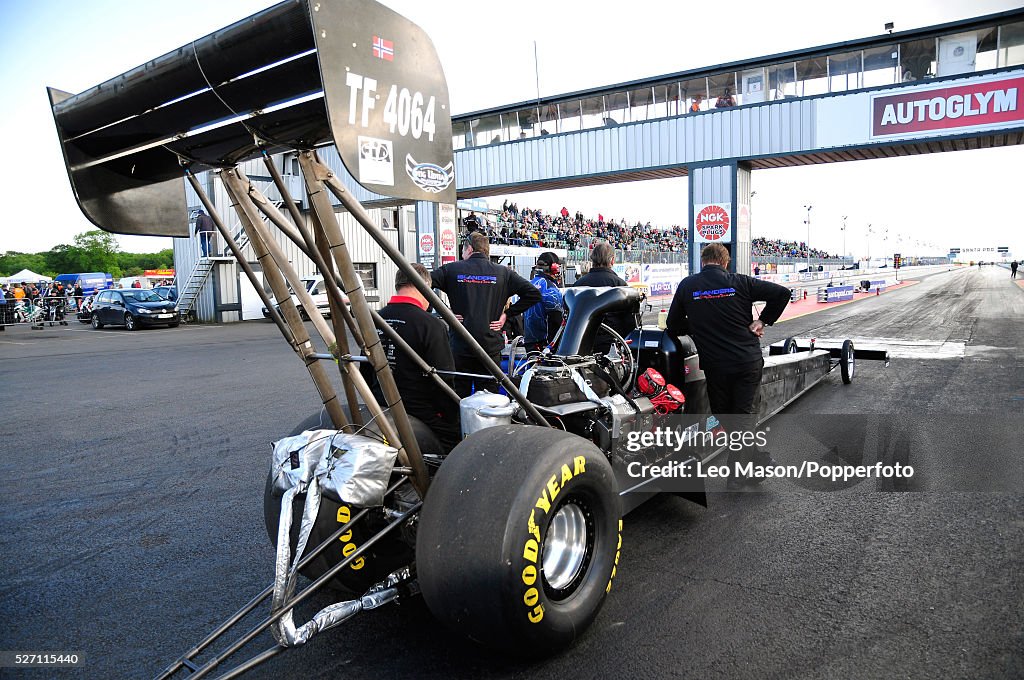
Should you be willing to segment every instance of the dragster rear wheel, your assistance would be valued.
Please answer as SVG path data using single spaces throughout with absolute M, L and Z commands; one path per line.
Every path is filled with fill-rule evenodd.
M 621 506 L 613 471 L 603 452 L 588 440 L 560 430 L 520 425 L 488 428 L 472 435 L 454 449 L 442 465 L 431 486 L 420 517 L 416 555 L 420 588 L 430 611 L 445 624 L 479 643 L 525 656 L 539 656 L 563 649 L 579 638 L 596 617 L 615 576 L 621 545 Z
M 855 375 L 856 361 L 854 345 L 851 340 L 847 339 L 843 343 L 841 350 L 840 363 L 841 376 L 844 384 L 851 384 Z

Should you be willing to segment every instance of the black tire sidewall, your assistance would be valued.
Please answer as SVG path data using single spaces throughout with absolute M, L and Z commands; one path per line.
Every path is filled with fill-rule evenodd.
M 513 426 L 485 429 L 462 442 L 444 462 L 430 490 L 421 517 L 417 545 L 417 564 L 421 589 L 431 611 L 445 623 L 480 643 L 526 656 L 540 656 L 569 646 L 594 620 L 612 584 L 621 546 L 621 506 L 612 469 L 602 451 L 585 439 L 553 429 L 528 426 Z M 555 601 L 544 584 L 542 574 L 543 548 L 553 516 L 564 503 L 574 498 L 583 501 L 592 517 L 593 547 L 579 582 L 568 597 Z M 552 502 L 550 488 L 558 491 Z
M 855 376 L 855 351 L 852 341 L 846 340 L 843 344 L 841 352 L 840 364 L 842 380 L 844 384 L 851 384 Z
M 539 499 L 548 497 L 547 483 L 552 478 L 543 458 L 552 456 L 538 456 L 513 503 L 502 551 L 502 564 L 509 564 L 509 571 L 515 576 L 503 584 L 505 597 L 522 605 L 524 616 L 513 616 L 510 625 L 529 644 L 546 646 L 559 640 L 567 644 L 576 637 L 577 632 L 591 623 L 611 585 L 621 543 L 619 531 L 620 514 L 617 503 L 611 504 L 602 484 L 597 484 L 584 472 L 574 476 L 562 487 L 560 471 L 555 473 L 559 491 L 548 513 L 537 507 Z M 562 506 L 570 501 L 580 501 L 591 516 L 588 529 L 593 543 L 581 582 L 573 588 L 571 594 L 559 601 L 553 600 L 551 589 L 541 585 L 541 577 L 531 586 L 523 574 L 531 565 L 540 572 L 543 550 L 550 528 L 550 521 Z M 535 537 L 529 530 L 531 516 L 540 534 L 536 563 L 525 556 Z M 537 590 L 538 604 L 531 608 L 526 602 L 532 595 L 531 587 Z M 531 618 L 538 606 L 542 608 L 542 618 L 535 624 Z M 575 463 L 556 462 L 557 466 L 567 465 L 571 473 L 575 471 Z M 594 465 L 594 459 L 588 456 L 584 466 L 585 470 Z

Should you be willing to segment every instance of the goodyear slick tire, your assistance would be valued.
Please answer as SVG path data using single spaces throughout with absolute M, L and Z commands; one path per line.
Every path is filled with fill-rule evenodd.
M 364 594 L 369 587 L 379 582 L 390 573 L 413 562 L 413 547 L 400 538 L 397 533 L 376 543 L 373 547 L 335 577 L 328 586 L 347 598 L 357 597 Z M 371 517 L 364 517 L 301 571 L 302 575 L 312 580 L 322 575 L 373 536 L 382 525 L 371 523 Z M 325 496 L 321 496 L 321 505 L 308 542 L 308 549 L 312 550 L 326 539 L 351 517 L 356 515 L 360 509 L 337 502 Z M 271 543 L 276 547 L 280 513 L 281 497 L 272 494 L 272 478 L 268 472 L 264 493 L 264 521 Z M 441 447 L 431 431 L 418 419 L 410 418 L 423 451 L 438 451 Z M 301 494 L 294 498 L 291 543 L 293 551 L 297 543 L 305 497 Z M 290 434 L 295 435 L 309 429 L 332 429 L 329 418 L 316 414 L 302 422 Z M 408 493 L 415 495 L 407 484 Z
M 788 354 L 795 353 L 799 351 L 796 340 L 791 337 L 785 339 L 783 346 L 783 353 Z
M 553 653 L 572 644 L 595 619 L 614 578 L 621 547 L 621 506 L 613 471 L 602 451 L 584 438 L 551 428 L 518 425 L 488 428 L 471 435 L 450 453 L 434 479 L 421 514 L 417 538 L 417 570 L 422 593 L 431 612 L 446 625 L 484 645 L 531 657 Z M 552 535 L 553 517 L 575 505 L 586 517 L 586 555 L 571 581 L 556 591 L 544 570 L 547 540 Z

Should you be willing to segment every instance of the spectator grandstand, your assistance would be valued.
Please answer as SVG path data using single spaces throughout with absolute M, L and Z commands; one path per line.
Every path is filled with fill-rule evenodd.
M 500 210 L 492 210 L 475 218 L 471 229 L 480 228 L 494 244 L 546 248 L 563 248 L 567 250 L 590 250 L 598 240 L 607 240 L 616 250 L 658 253 L 687 253 L 687 227 L 678 225 L 664 227 L 638 221 L 631 226 L 626 218 L 606 220 L 602 214 L 587 218 L 580 212 L 571 215 L 565 206 L 555 216 L 540 209 L 520 208 L 514 203 L 506 201 Z M 836 259 L 840 257 L 812 247 L 809 253 L 804 242 L 758 237 L 752 240 L 752 257 L 774 259 L 793 258 Z
M 540 209 L 522 208 L 506 202 L 501 211 L 489 211 L 484 217 L 484 224 L 480 227 L 495 244 L 533 247 L 564 248 L 568 250 L 591 249 L 598 240 L 607 240 L 618 250 L 638 250 L 656 252 L 686 252 L 686 228 L 676 225 L 665 228 L 637 222 L 632 226 L 625 220 L 606 220 L 602 214 L 594 218 L 586 218 L 580 211 L 571 216 L 564 207 L 561 214 L 551 215 Z
M 762 258 L 793 258 L 797 259 L 810 257 L 816 259 L 837 259 L 841 256 L 836 255 L 811 247 L 809 253 L 805 242 L 789 241 L 778 239 L 769 239 L 761 237 L 751 239 L 752 256 Z

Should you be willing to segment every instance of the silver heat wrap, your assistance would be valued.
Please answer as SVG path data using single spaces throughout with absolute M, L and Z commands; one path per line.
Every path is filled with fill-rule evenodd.
M 311 430 L 275 443 L 272 468 L 274 491 L 281 494 L 281 500 L 272 603 L 272 612 L 278 612 L 292 596 L 296 587 L 297 569 L 316 521 L 324 490 L 335 500 L 362 507 L 382 505 L 384 494 L 398 453 L 396 449 L 369 438 L 326 430 Z M 362 610 L 374 608 L 397 597 L 397 589 L 389 588 L 354 600 L 337 603 L 324 608 L 305 624 L 297 628 L 294 623 L 293 610 L 289 609 L 271 629 L 274 639 L 283 646 L 301 646 L 317 633 L 337 625 Z M 305 493 L 305 501 L 294 558 L 291 553 L 290 540 L 293 518 L 293 506 L 296 496 Z
M 290 488 L 307 485 L 312 478 L 317 464 L 336 431 L 319 429 L 315 430 L 307 430 L 298 435 L 287 437 L 275 442 L 272 457 L 272 461 L 273 495 L 281 495 Z
M 369 438 L 356 435 L 340 434 L 334 437 L 330 447 L 324 450 L 316 468 L 315 477 L 326 495 L 336 501 L 359 507 L 374 507 L 382 505 L 385 491 L 393 471 L 398 450 L 383 443 Z

